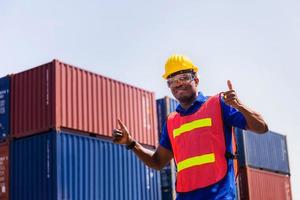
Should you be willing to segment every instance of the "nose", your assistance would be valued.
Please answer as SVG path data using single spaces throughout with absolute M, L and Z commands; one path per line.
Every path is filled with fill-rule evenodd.
M 185 85 L 184 84 L 184 83 L 180 81 L 177 80 L 177 81 L 172 84 L 171 87 L 177 89 Z

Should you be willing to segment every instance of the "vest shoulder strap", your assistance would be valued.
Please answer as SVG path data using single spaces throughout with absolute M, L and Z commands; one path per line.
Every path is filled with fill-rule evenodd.
M 171 112 L 168 117 L 168 120 L 171 120 L 175 118 L 175 117 L 178 113 L 175 111 L 173 112 Z

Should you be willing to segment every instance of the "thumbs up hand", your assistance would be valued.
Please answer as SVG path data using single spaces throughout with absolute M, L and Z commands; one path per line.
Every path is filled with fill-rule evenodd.
M 118 118 L 118 123 L 120 128 L 117 128 L 113 129 L 112 138 L 114 143 L 119 144 L 123 144 L 130 145 L 134 140 L 131 136 L 128 130 L 128 129 L 123 122 L 119 119 Z
M 120 119 L 118 119 L 118 123 L 120 127 L 119 129 L 114 129 L 113 132 L 112 136 L 113 138 L 113 142 L 119 144 L 128 144 L 133 141 L 132 140 L 132 139 L 128 130 L 128 129 Z
M 229 90 L 225 92 L 222 92 L 221 95 L 223 99 L 226 104 L 233 107 L 237 109 L 242 105 L 238 98 L 230 80 L 227 80 L 227 85 Z

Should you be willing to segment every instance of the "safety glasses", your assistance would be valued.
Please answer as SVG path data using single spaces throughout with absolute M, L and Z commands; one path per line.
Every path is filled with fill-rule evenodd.
M 194 80 L 195 76 L 193 74 L 189 73 L 185 73 L 183 74 L 179 74 L 171 78 L 168 78 L 167 81 L 168 87 L 172 87 L 174 84 L 179 83 L 189 83 Z

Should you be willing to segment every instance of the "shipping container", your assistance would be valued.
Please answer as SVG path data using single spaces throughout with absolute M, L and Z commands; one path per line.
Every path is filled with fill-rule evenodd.
M 0 200 L 8 200 L 9 198 L 9 142 L 7 141 L 0 143 Z
M 155 98 L 154 93 L 93 73 L 87 71 L 56 60 L 51 62 L 13 75 L 11 80 L 12 106 L 12 133 L 13 137 L 18 138 L 52 130 L 73 130 L 110 137 L 113 129 L 117 127 L 117 119 L 119 118 L 126 124 L 132 135 L 136 140 L 144 144 L 154 146 L 158 143 Z
M 172 185 L 173 181 L 172 176 L 174 172 L 172 168 L 171 164 L 168 164 L 167 166 L 162 169 L 161 169 L 160 173 L 161 175 L 160 180 L 161 178 L 161 191 L 162 199 L 165 200 L 170 200 L 174 199 L 173 194 L 173 190 L 175 190 L 175 186 Z
M 239 178 L 239 194 L 241 200 L 292 200 L 291 188 L 290 177 L 289 175 L 270 172 L 269 171 L 261 170 L 247 167 L 240 169 Z
M 149 168 L 142 163 L 134 154 L 121 145 L 114 144 L 110 141 L 97 138 L 63 132 L 57 132 L 54 131 L 42 134 L 39 134 L 24 138 L 16 139 L 11 143 L 11 159 L 13 163 L 11 170 L 11 200 L 107 200 L 161 200 L 159 172 Z
M 9 76 L 5 76 L 7 77 L 0 78 L 0 140 L 6 139 L 9 134 L 10 130 L 10 78 Z
M 165 124 L 167 117 L 170 113 L 175 111 L 179 103 L 175 100 L 171 98 L 166 96 L 166 97 L 159 99 L 156 100 L 156 103 L 158 126 L 159 140 L 160 138 L 164 124 Z
M 174 159 L 168 165 L 161 170 L 161 188 L 162 196 L 163 200 L 171 200 L 176 198 L 175 184 L 176 178 L 176 167 L 174 163 Z M 170 113 L 175 111 L 177 106 L 178 106 L 178 102 L 175 100 L 166 96 L 164 98 L 156 100 L 157 112 L 158 125 L 158 129 L 159 139 L 161 138 L 161 135 L 163 127 L 166 121 L 167 117 Z
M 237 200 L 241 200 L 239 191 L 239 187 L 238 182 L 235 183 L 236 191 L 236 195 L 235 199 Z
M 264 134 L 257 134 L 249 131 L 245 131 L 240 129 L 235 129 L 236 134 L 238 146 L 239 166 L 242 167 L 249 166 L 255 168 L 263 169 L 275 172 L 278 172 L 286 174 L 290 174 L 288 154 L 286 136 L 270 131 Z

